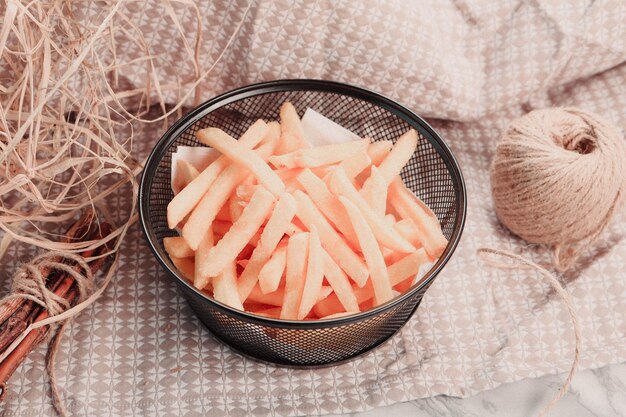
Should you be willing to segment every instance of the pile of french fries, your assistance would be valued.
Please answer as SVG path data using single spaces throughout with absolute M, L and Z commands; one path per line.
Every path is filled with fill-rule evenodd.
M 292 320 L 312 320 L 339 317 L 363 311 L 384 303 L 411 287 L 421 266 L 438 258 L 448 244 L 438 220 L 431 210 L 405 186 L 399 174 L 417 148 L 418 136 L 414 129 L 407 132 L 394 143 L 388 140 L 375 142 L 365 139 L 313 147 L 304 134 L 299 116 L 291 103 L 284 103 L 280 110 L 280 122 L 255 121 L 238 140 L 216 127 L 197 131 L 198 141 L 220 152 L 220 156 L 200 171 L 182 159 L 177 161 L 175 188 L 179 190 L 167 207 L 168 227 L 179 230 L 179 236 L 163 238 L 164 247 L 180 274 L 218 301 L 234 308 L 269 317 Z

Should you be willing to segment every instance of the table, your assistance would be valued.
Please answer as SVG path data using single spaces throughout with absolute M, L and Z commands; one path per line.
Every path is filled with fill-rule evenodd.
M 544 405 L 548 403 L 562 383 L 563 375 L 553 375 L 539 378 L 527 379 L 498 387 L 464 399 L 443 396 L 439 396 L 391 405 L 360 413 L 346 414 L 342 416 L 361 417 L 398 417 L 402 416 L 421 417 L 437 417 L 441 416 L 460 417 L 487 416 L 510 417 L 518 417 L 537 416 Z M 570 390 L 550 412 L 548 417 L 607 417 L 626 416 L 626 363 L 609 365 L 598 369 L 583 371 L 576 375 Z

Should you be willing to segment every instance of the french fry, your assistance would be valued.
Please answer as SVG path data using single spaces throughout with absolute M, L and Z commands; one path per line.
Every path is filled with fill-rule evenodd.
M 176 268 L 184 278 L 191 282 L 195 281 L 194 280 L 194 273 L 195 267 L 193 258 L 185 257 L 187 258 L 178 258 L 170 255 L 170 259 Z
M 294 152 L 285 154 L 278 155 L 274 155 L 269 158 L 268 162 L 277 169 L 294 169 L 303 168 L 298 163 Z
M 302 150 L 296 151 L 298 162 L 305 167 L 311 168 L 337 164 L 348 158 L 358 153 L 366 152 L 369 143 L 369 139 L 362 139 L 357 141 L 352 141 L 335 144 L 324 145 Z
M 302 296 L 302 292 L 304 285 L 304 281 L 307 265 L 309 233 L 305 233 L 295 234 L 289 239 L 287 249 L 287 261 L 286 270 L 285 291 L 280 318 L 296 320 Z
M 331 179 L 330 188 L 332 192 L 339 196 L 344 196 L 357 206 L 371 228 L 379 243 L 391 249 L 407 253 L 410 253 L 416 249 L 396 231 L 385 222 L 384 217 L 376 213 L 363 198 L 352 184 L 343 170 L 337 167 L 334 172 Z
M 249 175 L 249 171 L 240 167 L 236 164 L 231 164 L 221 173 L 194 209 L 182 230 L 182 235 L 192 249 L 196 250 L 200 241 L 214 220 L 216 215 L 231 195 L 237 186 Z M 256 151 L 262 158 L 266 158 L 271 154 L 274 144 L 267 143 L 260 146 Z
M 222 206 L 222 207 L 218 212 L 215 217 L 215 221 L 218 221 L 232 223 L 230 208 L 229 204 L 226 204 Z
M 257 231 L 252 237 L 248 243 L 251 247 L 256 248 L 260 239 L 260 237 L 264 229 L 263 227 L 262 227 L 257 230 Z
M 297 204 L 293 196 L 286 193 L 280 198 L 259 239 L 259 245 L 268 255 L 265 260 L 269 259 L 269 255 L 273 252 L 288 229 L 295 215 L 297 208 Z
M 211 228 L 212 228 L 214 235 L 214 243 L 217 243 L 231 228 L 233 223 L 229 221 L 225 221 L 215 220 L 212 224 Z M 254 248 L 258 245 L 258 241 L 263 230 L 262 226 L 252 237 L 248 243 L 248 244 Z
M 267 138 L 268 132 L 268 125 L 262 119 L 258 119 L 251 125 L 246 130 L 239 139 L 240 143 L 244 144 L 249 150 L 254 148 Z
M 390 204 L 402 217 L 411 219 L 423 235 L 422 243 L 428 255 L 435 259 L 441 256 L 446 247 L 448 242 L 442 232 L 441 227 L 439 222 L 430 209 L 409 190 L 404 185 L 399 177 L 391 183 L 389 190 L 389 200 Z
M 406 218 L 394 223 L 393 227 L 406 239 L 414 246 L 417 248 L 423 247 L 422 242 L 426 239 L 421 231 L 410 218 Z
M 339 313 L 346 312 L 345 308 L 339 300 L 336 294 L 331 294 L 324 299 L 317 302 L 313 308 L 313 312 L 319 317 L 325 317 Z
M 345 274 L 328 253 L 325 249 L 324 252 L 324 274 L 326 279 L 334 291 L 346 311 L 359 311 L 358 302 L 348 278 Z
M 310 168 L 339 163 L 345 159 L 350 157 L 359 152 L 365 152 L 369 143 L 367 139 L 362 140 L 346 142 L 338 144 L 332 144 L 304 149 L 297 150 L 286 154 L 270 156 L 269 162 L 277 168 Z
M 190 248 L 182 237 L 178 236 L 168 237 L 163 238 L 163 242 L 164 248 L 168 254 L 168 255 L 179 258 L 186 258 L 194 256 L 194 251 Z
M 418 272 L 421 265 L 431 260 L 424 249 L 420 248 L 413 253 L 408 255 L 392 264 L 387 269 L 391 286 L 394 287 L 405 281 L 414 279 Z M 369 281 L 368 284 L 362 288 L 353 288 L 356 297 L 359 305 L 373 298 L 373 289 L 372 285 Z
M 211 228 L 215 236 L 216 235 L 222 236 L 224 235 L 229 231 L 232 226 L 232 222 L 230 221 L 224 221 L 216 220 L 212 223 Z
M 176 230 L 180 233 L 182 233 L 182 229 L 188 220 L 191 214 L 192 213 L 189 213 L 180 221 L 175 229 Z
M 244 310 L 247 312 L 253 312 L 260 311 L 271 308 L 275 308 L 275 306 L 270 305 L 261 303 L 253 302 L 247 302 L 243 304 Z
M 262 293 L 258 284 L 252 289 L 245 305 L 261 305 L 281 307 L 285 296 L 285 286 L 280 287 L 274 291 L 266 294 Z M 323 285 L 320 289 L 317 295 L 317 303 L 328 297 L 333 292 L 331 287 Z
M 231 160 L 242 167 L 250 171 L 274 196 L 278 197 L 284 192 L 285 187 L 281 179 L 277 176 L 263 159 L 256 153 L 242 144 L 220 129 L 211 127 L 197 131 L 196 135 L 201 142 L 216 149 Z M 269 142 L 266 144 L 274 144 Z
M 199 175 L 199 171 L 192 165 L 183 159 L 178 159 L 176 165 L 177 165 L 176 176 L 172 183 L 172 187 L 175 194 L 178 193 L 190 183 Z
M 384 178 L 376 166 L 372 166 L 369 178 L 365 182 L 361 191 L 362 196 L 372 209 L 376 213 L 381 216 L 385 216 L 387 200 L 387 190 L 388 186 Z
M 225 204 L 234 190 L 237 184 L 241 182 L 249 172 L 233 165 L 229 165 L 219 176 L 205 195 L 191 213 L 187 221 L 182 229 L 182 235 L 192 249 L 196 250 L 203 236 L 211 225 L 217 214 Z
M 168 205 L 167 212 L 168 227 L 172 229 L 176 227 L 199 203 L 211 186 L 230 163 L 229 159 L 226 156 L 222 155 L 205 169 L 190 183 L 176 195 Z M 267 130 L 267 125 L 261 119 L 252 125 L 240 138 L 240 144 L 250 150 L 259 143 L 263 138 Z
M 230 263 L 234 262 L 238 255 L 258 230 L 269 214 L 274 204 L 274 198 L 271 193 L 261 187 L 255 193 L 251 199 L 249 204 L 245 207 L 240 217 L 233 225 L 223 237 L 209 252 L 204 263 L 200 267 L 201 273 L 206 276 L 214 277 L 220 274 Z
M 375 307 L 376 304 L 375 303 L 374 297 L 373 297 L 368 300 L 360 304 L 359 303 L 359 307 L 362 311 L 366 311 L 371 309 Z
M 382 250 L 386 265 L 390 265 L 407 256 L 407 254 L 405 253 L 398 252 L 387 250 L 389 249 L 383 247 Z
M 318 302 L 321 301 L 325 299 L 333 293 L 333 290 L 331 286 L 323 285 L 322 285 L 314 302 Z
M 367 152 L 372 164 L 378 167 L 383 160 L 387 157 L 393 147 L 393 142 L 389 140 L 383 140 L 381 141 L 372 142 L 368 147 Z
M 307 230 L 306 228 L 298 218 L 294 218 L 288 228 L 286 234 L 289 236 L 295 235 L 294 234 L 303 232 Z
M 412 128 L 397 140 L 391 151 L 380 164 L 379 167 L 380 172 L 388 185 L 396 178 L 414 153 L 417 146 L 418 138 L 417 132 Z
M 267 122 L 267 131 L 261 143 L 275 142 L 277 147 L 281 134 L 281 128 L 279 123 L 275 121 Z
M 308 168 L 319 178 L 322 178 L 334 170 L 334 165 L 328 165 L 324 166 L 316 167 L 312 168 Z
M 277 146 L 274 154 L 279 155 L 291 152 L 298 149 L 305 148 L 313 146 L 305 140 L 307 139 L 300 140 L 296 135 L 284 131 L 282 123 L 281 126 L 281 135 Z
M 283 301 L 285 294 L 285 287 L 278 287 L 275 291 L 269 292 L 264 294 L 260 289 L 259 285 L 255 285 L 251 291 L 246 301 L 246 304 L 251 303 L 263 304 L 268 305 L 279 307 L 283 306 Z
M 393 289 L 398 292 L 403 293 L 409 290 L 413 284 L 414 279 L 410 278 L 407 279 L 393 286 Z
M 226 167 L 228 165 L 227 158 L 220 157 L 211 164 L 190 183 L 176 195 L 168 205 L 167 210 L 168 226 L 172 229 L 176 227 L 193 209 L 198 203 L 206 192 Z
M 360 309 L 365 303 L 370 302 L 372 307 L 375 305 L 374 298 L 374 291 L 372 283 L 368 281 L 368 284 L 362 288 L 354 288 L 354 292 L 359 304 Z
M 404 255 L 406 255 L 404 253 L 400 253 L 383 246 L 380 247 L 386 266 L 394 262 L 397 258 L 399 254 Z
M 389 213 L 388 213 L 386 214 L 385 215 L 385 220 L 387 223 L 389 225 L 393 227 L 394 227 L 397 221 L 395 216 L 393 214 Z M 402 236 L 405 237 L 406 240 L 406 236 Z M 411 240 L 407 239 L 408 240 L 410 241 Z
M 295 178 L 304 170 L 301 168 L 297 168 L 295 169 L 276 169 L 274 172 L 280 177 L 283 182 L 286 182 Z
M 253 252 L 255 247 L 249 244 L 248 244 L 244 246 L 244 248 L 236 255 L 236 260 L 249 260 Z
M 206 262 L 206 258 L 210 249 L 214 246 L 214 238 L 213 231 L 210 227 L 209 229 L 199 245 L 198 249 L 195 253 L 195 262 L 194 277 L 193 282 L 195 287 L 201 290 L 205 289 L 208 285 L 210 281 L 210 277 L 202 274 L 200 270 L 201 265 Z
M 287 249 L 286 245 L 279 245 L 268 261 L 266 263 L 261 269 L 258 276 L 260 291 L 265 294 L 275 291 L 278 287 L 285 270 L 286 264 Z
M 280 111 L 280 117 L 281 137 L 276 152 L 278 154 L 288 153 L 303 148 L 310 148 L 311 144 L 306 139 L 302 128 L 300 119 L 293 105 L 289 101 L 282 104 Z
M 248 202 L 256 190 L 259 186 L 258 185 L 246 184 L 241 184 L 235 189 L 235 193 L 240 200 L 241 201 Z
M 259 242 L 251 257 L 248 265 L 239 278 L 238 289 L 242 301 L 246 300 L 250 292 L 257 282 L 261 269 L 266 263 L 277 246 L 280 240 L 287 230 L 296 212 L 297 206 L 295 199 L 290 194 L 285 193 L 276 204 L 274 209 L 260 237 Z
M 239 298 L 237 290 L 237 284 L 236 265 L 234 261 L 230 261 L 220 274 L 213 279 L 213 296 L 216 300 L 233 308 L 243 310 L 243 306 Z
M 358 240 L 343 206 L 341 206 L 337 197 L 330 192 L 326 184 L 309 170 L 305 169 L 297 178 L 297 179 L 311 199 L 322 213 L 346 239 L 352 249 L 358 249 Z
M 349 178 L 354 178 L 367 168 L 372 165 L 372 161 L 367 152 L 358 152 L 346 159 L 340 162 L 338 166 L 344 169 Z M 368 149 L 374 145 L 373 144 L 368 145 Z M 324 176 L 318 176 L 321 178 Z
M 363 255 L 370 272 L 370 276 L 374 291 L 376 303 L 381 304 L 385 303 L 393 298 L 392 288 L 390 283 L 387 269 L 381 252 L 373 232 L 364 217 L 356 206 L 347 198 L 341 195 L 340 200 L 346 209 L 358 238 Z
M 364 285 L 369 275 L 369 272 L 364 262 L 348 245 L 345 241 L 328 222 L 307 195 L 300 191 L 295 191 L 294 196 L 297 202 L 298 207 L 296 215 L 309 230 L 313 226 L 317 228 L 321 238 L 322 244 L 329 254 L 346 273 L 360 286 Z
M 297 190 L 303 190 L 303 188 L 301 184 L 294 178 L 291 179 L 286 181 L 285 182 L 286 192 L 292 194 Z
M 317 293 L 316 303 L 317 301 L 321 301 L 323 300 L 333 293 L 333 289 L 334 288 L 329 285 L 322 285 L 318 294 Z
M 235 193 L 229 199 L 227 204 L 229 212 L 230 217 L 232 222 L 236 222 L 240 217 L 244 207 L 241 203 L 241 201 Z
M 309 235 L 309 246 L 307 266 L 305 280 L 300 304 L 297 315 L 297 319 L 302 320 L 308 315 L 317 300 L 317 297 L 322 287 L 322 283 L 324 276 L 324 263 L 323 250 L 321 246 L 319 235 L 316 228 L 312 226 Z
M 252 311 L 251 312 L 258 315 L 266 317 L 273 318 L 277 319 L 280 318 L 280 314 L 281 308 L 279 307 L 273 307 L 271 308 L 267 308 L 262 310 Z
M 256 152 L 259 152 L 259 155 L 263 157 L 265 162 L 269 156 L 275 148 L 276 144 L 275 142 L 265 142 L 255 149 Z M 255 176 L 249 174 L 241 183 L 241 185 L 259 185 L 259 183 Z M 259 151 L 263 148 L 265 150 L 261 153 Z
M 394 286 L 409 278 L 414 277 L 419 271 L 420 266 L 425 263 L 431 261 L 431 259 L 423 248 L 420 248 L 413 253 L 406 256 L 388 267 L 388 271 L 390 279 L 391 285 Z
M 404 193 L 408 199 L 412 200 L 421 210 L 425 215 L 434 219 L 437 219 L 437 217 L 427 204 L 426 204 L 409 189 L 404 183 L 404 182 L 399 174 L 392 182 L 389 186 L 399 193 Z

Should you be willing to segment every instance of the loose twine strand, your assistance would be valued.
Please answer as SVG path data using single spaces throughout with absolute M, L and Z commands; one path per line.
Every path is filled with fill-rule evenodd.
M 502 269 L 514 269 L 518 268 L 533 269 L 540 273 L 550 286 L 562 300 L 567 310 L 572 322 L 574 331 L 575 343 L 574 356 L 570 370 L 559 391 L 537 416 L 543 417 L 554 407 L 567 392 L 576 373 L 579 363 L 582 346 L 582 342 L 580 326 L 577 314 L 572 300 L 569 294 L 555 276 L 545 268 L 532 261 L 521 256 L 505 250 L 486 248 L 480 248 L 477 252 L 478 256 L 486 263 L 491 266 Z

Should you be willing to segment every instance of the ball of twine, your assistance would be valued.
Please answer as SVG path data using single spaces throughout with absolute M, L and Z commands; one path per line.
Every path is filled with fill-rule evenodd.
M 553 248 L 554 266 L 562 271 L 571 267 L 582 250 L 596 240 L 611 219 L 623 200 L 626 192 L 626 147 L 618 129 L 599 116 L 575 108 L 553 108 L 534 111 L 512 122 L 498 144 L 491 171 L 492 193 L 498 218 L 508 229 L 528 242 L 548 245 Z
M 617 128 L 596 115 L 573 108 L 554 108 L 534 111 L 513 121 L 497 145 L 491 171 L 492 194 L 497 215 L 501 222 L 514 233 L 529 242 L 548 245 L 553 248 L 554 267 L 562 272 L 573 265 L 580 251 L 597 239 L 623 201 L 626 190 L 626 146 Z M 572 321 L 575 339 L 574 358 L 569 372 L 560 390 L 538 415 L 545 416 L 567 391 L 578 367 L 582 346 L 580 325 L 572 299 L 556 276 L 541 266 L 521 256 L 502 249 L 482 248 L 478 252 L 479 256 L 490 265 L 501 268 L 533 269 L 553 288 L 564 303 Z

